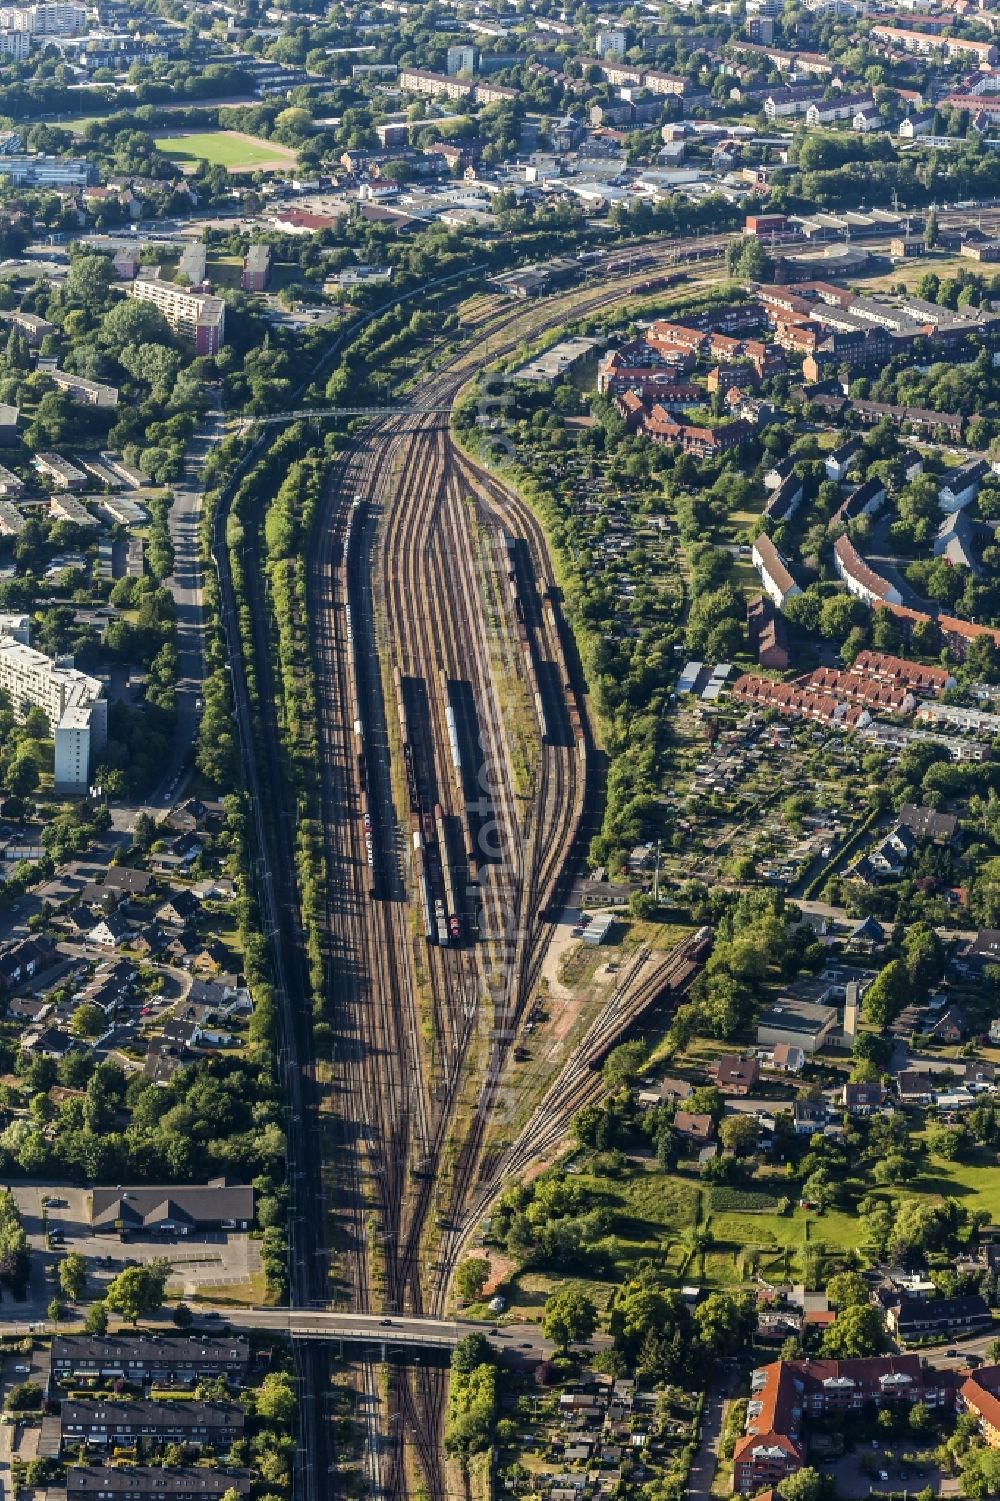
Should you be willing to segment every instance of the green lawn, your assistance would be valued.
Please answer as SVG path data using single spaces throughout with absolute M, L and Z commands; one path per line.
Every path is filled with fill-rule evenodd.
M 277 143 L 273 143 L 239 132 L 218 130 L 205 132 L 157 136 L 156 148 L 180 164 L 193 166 L 203 160 L 231 171 L 247 171 L 257 168 L 293 165 L 297 159 L 296 153 Z

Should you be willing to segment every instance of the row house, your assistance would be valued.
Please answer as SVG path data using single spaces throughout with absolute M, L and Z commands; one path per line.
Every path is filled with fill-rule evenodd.
M 245 1379 L 249 1364 L 249 1345 L 247 1339 L 233 1335 L 223 1338 L 173 1336 L 57 1334 L 52 1338 L 51 1369 L 54 1378 L 61 1381 L 74 1380 L 89 1376 L 105 1379 L 121 1379 L 134 1384 L 160 1384 L 164 1382 L 192 1385 L 204 1378 L 223 1377 L 232 1385 L 241 1385 Z
M 913 432 L 933 434 L 939 431 L 950 439 L 961 439 L 965 418 L 960 414 L 889 404 L 863 399 L 857 399 L 852 402 L 852 409 L 863 425 L 873 426 L 884 420 Z
M 938 697 L 945 691 L 956 686 L 956 679 L 946 668 L 925 665 L 890 654 L 864 649 L 855 657 L 852 670 L 878 680 L 907 687 L 916 693 Z
M 738 678 L 733 686 L 732 695 L 736 701 L 762 709 L 773 709 L 789 717 L 806 718 L 838 728 L 854 730 L 864 728 L 872 722 L 871 714 L 862 706 L 841 701 L 832 695 L 817 693 L 802 689 L 793 684 L 778 682 L 746 673 Z
M 896 715 L 910 715 L 916 709 L 916 699 L 908 689 L 891 684 L 873 680 L 860 673 L 824 667 L 819 667 L 800 681 L 802 687 L 814 692 L 829 693 L 852 702 L 863 704 L 868 709 Z
M 61 1410 L 61 1432 L 63 1445 L 108 1448 L 120 1447 L 153 1446 L 176 1443 L 217 1450 L 227 1449 L 244 1433 L 244 1411 L 238 1404 L 199 1401 L 165 1402 L 143 1400 L 127 1402 L 88 1398 L 80 1400 L 64 1400 Z
M 888 600 L 881 602 L 899 623 L 908 638 L 917 624 L 934 624 L 945 646 L 959 661 L 964 660 L 970 642 L 984 635 L 989 636 L 1000 651 L 1000 630 L 977 624 L 943 614 L 935 616 Z

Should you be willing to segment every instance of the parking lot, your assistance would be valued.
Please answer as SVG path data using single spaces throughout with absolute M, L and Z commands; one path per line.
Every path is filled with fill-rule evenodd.
M 246 1282 L 261 1268 L 259 1243 L 244 1234 L 211 1231 L 189 1236 L 121 1239 L 115 1234 L 93 1234 L 90 1223 L 90 1193 L 83 1189 L 16 1185 L 14 1191 L 33 1253 L 32 1301 L 38 1301 L 39 1279 L 45 1277 L 44 1265 L 53 1266 L 71 1250 L 86 1257 L 91 1287 L 110 1280 L 127 1265 L 162 1257 L 171 1263 L 172 1271 L 168 1293 L 190 1297 L 215 1286 Z M 56 1241 L 50 1249 L 46 1244 L 46 1223 L 48 1235 Z
M 908 1491 L 915 1492 L 927 1487 L 937 1496 L 950 1496 L 960 1494 L 960 1483 L 958 1477 L 946 1476 L 933 1464 L 919 1467 L 899 1463 L 884 1450 L 874 1454 L 859 1447 L 834 1462 L 820 1465 L 823 1471 L 832 1475 L 836 1494 L 842 1498 L 857 1498 Z M 887 1480 L 880 1479 L 882 1474 L 889 1475 Z

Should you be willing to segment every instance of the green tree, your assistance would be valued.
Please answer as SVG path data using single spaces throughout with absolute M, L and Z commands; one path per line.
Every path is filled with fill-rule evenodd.
M 490 1272 L 490 1261 L 483 1257 L 468 1257 L 458 1264 L 455 1271 L 455 1285 L 458 1295 L 463 1301 L 470 1302 L 477 1301 L 482 1293 Z
M 822 1479 L 818 1472 L 810 1467 L 805 1467 L 780 1481 L 776 1489 L 783 1501 L 818 1501 L 822 1493 Z
M 107 1029 L 107 1018 L 102 1008 L 94 1003 L 85 1003 L 75 1008 L 70 1021 L 70 1033 L 80 1039 L 92 1039 L 100 1036 Z
M 97 1336 L 102 1337 L 107 1333 L 109 1321 L 106 1305 L 102 1299 L 90 1305 L 85 1316 L 85 1328 L 87 1333 Z
M 885 1346 L 886 1338 L 881 1313 L 873 1304 L 848 1306 L 839 1313 L 835 1322 L 824 1334 L 822 1345 L 823 1354 L 840 1359 L 863 1357 L 878 1354 Z
M 565 1286 L 550 1294 L 546 1300 L 542 1321 L 542 1331 L 546 1338 L 551 1340 L 564 1352 L 572 1342 L 586 1342 L 591 1338 L 597 1326 L 597 1309 L 591 1298 L 580 1290 Z
M 740 1114 L 725 1117 L 720 1125 L 719 1132 L 723 1145 L 737 1156 L 745 1157 L 751 1155 L 757 1147 L 759 1132 L 758 1124 L 751 1116 Z
M 290 1427 L 295 1417 L 296 1407 L 295 1391 L 289 1376 L 282 1372 L 272 1372 L 267 1375 L 256 1393 L 256 1406 L 258 1414 L 270 1421 L 285 1427 Z
M 857 1272 L 847 1271 L 833 1275 L 827 1283 L 826 1292 L 829 1301 L 834 1308 L 842 1309 L 852 1306 L 868 1304 L 869 1298 L 869 1290 L 865 1279 Z
M 104 1297 L 107 1307 L 135 1325 L 141 1317 L 148 1316 L 158 1311 L 163 1305 L 166 1285 L 170 1272 L 170 1265 L 165 1259 L 157 1258 L 140 1266 L 126 1268 L 109 1283 Z
M 60 1288 L 66 1298 L 74 1302 L 79 1301 L 85 1289 L 87 1276 L 87 1266 L 85 1258 L 80 1253 L 72 1252 L 63 1258 L 58 1267 L 58 1278 Z

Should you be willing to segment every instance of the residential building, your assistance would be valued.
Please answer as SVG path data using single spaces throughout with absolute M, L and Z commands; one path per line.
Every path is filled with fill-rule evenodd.
M 886 498 L 885 486 L 881 480 L 871 477 L 863 482 L 852 490 L 831 517 L 831 526 L 843 525 L 862 516 L 870 515 L 880 508 Z
M 748 1095 L 758 1084 L 760 1076 L 760 1067 L 757 1059 L 753 1057 L 726 1056 L 720 1059 L 712 1067 L 710 1071 L 720 1092 L 740 1096 Z
M 984 1365 L 968 1376 L 958 1391 L 957 1405 L 960 1409 L 975 1416 L 978 1421 L 981 1435 L 990 1448 L 1000 1448 L 1000 1365 Z
M 844 480 L 855 459 L 863 452 L 860 440 L 856 437 L 852 436 L 827 455 L 824 461 L 826 477 L 832 481 L 839 484 Z
M 7 31 L 21 31 L 33 36 L 73 36 L 87 30 L 87 12 L 84 6 L 67 3 L 40 3 L 26 6 L 0 8 L 0 29 Z
M 57 490 L 77 490 L 85 488 L 87 483 L 86 473 L 57 454 L 46 452 L 38 452 L 33 459 L 33 466 L 41 475 L 49 480 Z
M 54 1378 L 63 1382 L 96 1376 L 105 1379 L 121 1379 L 133 1384 L 162 1384 L 167 1382 L 191 1386 L 203 1378 L 224 1377 L 233 1385 L 240 1385 L 245 1379 L 249 1364 L 249 1343 L 245 1338 L 232 1334 L 221 1338 L 204 1336 L 116 1334 L 101 1337 L 78 1333 L 60 1334 L 53 1336 L 51 1352 L 51 1369 Z
M 782 482 L 777 489 L 772 491 L 765 506 L 763 514 L 766 519 L 775 523 L 780 523 L 790 518 L 798 508 L 803 498 L 804 488 L 801 478 L 793 471 Z
M 248 1230 L 254 1219 L 254 1192 L 252 1187 L 230 1183 L 224 1178 L 217 1178 L 204 1185 L 173 1185 L 164 1187 L 94 1188 L 92 1192 L 92 1226 L 96 1232 L 120 1233 L 124 1238 L 129 1232 L 187 1234 L 210 1229 Z
M 779 1043 L 774 1047 L 771 1057 L 771 1067 L 775 1070 L 783 1073 L 797 1075 L 801 1073 L 806 1063 L 806 1055 L 803 1048 L 795 1044 Z
M 271 247 L 263 244 L 250 245 L 244 260 L 241 282 L 242 290 L 248 293 L 261 293 L 265 291 L 270 272 Z
M 100 1398 L 64 1399 L 61 1409 L 61 1432 L 63 1445 L 102 1448 L 134 1448 L 176 1443 L 217 1450 L 228 1449 L 244 1432 L 244 1411 L 238 1404 L 221 1402 L 137 1400 L 125 1402 Z
M 852 665 L 852 670 L 876 679 L 906 687 L 915 693 L 937 697 L 946 690 L 956 686 L 956 679 L 947 669 L 914 662 L 894 655 L 863 648 L 857 655 Z
M 67 1468 L 65 1487 L 66 1501 L 143 1501 L 147 1498 L 169 1498 L 173 1501 L 218 1501 L 230 1491 L 244 1496 L 251 1490 L 255 1476 L 248 1470 L 185 1465 L 168 1467 L 136 1465 L 120 1466 L 72 1465 Z
M 834 559 L 837 572 L 847 585 L 848 591 L 872 606 L 881 602 L 891 604 L 901 604 L 901 596 L 896 586 L 869 567 L 859 555 L 848 537 L 844 535 L 838 538 L 834 546 Z
M 803 1432 L 804 1422 L 809 1417 L 860 1415 L 866 1407 L 900 1406 L 907 1409 L 921 1400 L 934 1410 L 954 1404 L 954 1387 L 947 1374 L 923 1369 L 916 1354 L 836 1361 L 820 1359 L 775 1362 L 753 1371 L 745 1434 L 737 1443 L 734 1452 L 734 1490 L 740 1495 L 756 1495 L 804 1467 L 807 1453 Z
M 710 1115 L 678 1110 L 675 1114 L 673 1123 L 674 1129 L 683 1139 L 695 1145 L 703 1146 L 715 1137 L 715 1125 Z
M 962 1296 L 930 1298 L 901 1297 L 886 1309 L 886 1323 L 892 1336 L 905 1343 L 959 1336 L 967 1336 L 986 1331 L 992 1327 L 992 1315 L 988 1305 L 980 1294 Z
M 866 1117 L 876 1113 L 882 1108 L 885 1098 L 885 1092 L 881 1083 L 848 1083 L 843 1086 L 841 1102 L 847 1112 L 853 1116 Z
M 965 507 L 977 496 L 982 482 L 991 474 L 989 463 L 984 459 L 974 459 L 953 470 L 949 471 L 938 492 L 939 503 L 944 511 L 950 513 Z
M 107 703 L 102 682 L 71 667 L 58 666 L 52 659 L 11 637 L 0 635 L 0 686 L 9 695 L 15 717 L 22 724 L 30 707 L 41 707 L 48 717 L 55 739 L 55 787 L 65 793 L 83 794 L 88 790 L 90 770 L 107 743 Z
M 0 320 L 9 323 L 23 333 L 30 347 L 38 347 L 45 337 L 56 332 L 55 324 L 35 314 L 18 309 L 0 313 Z
M 984 66 L 992 66 L 997 62 L 998 50 L 992 42 L 981 42 L 953 36 L 944 37 L 936 34 L 887 25 L 874 25 L 871 31 L 872 37 L 895 48 L 925 56 L 940 52 L 950 61 L 956 58 L 966 58 Z
M 400 88 L 407 91 L 432 97 L 443 95 L 456 100 L 466 100 L 472 97 L 473 87 L 471 82 L 444 74 L 444 75 L 417 68 L 405 67 L 400 69 L 398 80 Z
M 89 380 L 59 369 L 53 364 L 49 365 L 39 360 L 38 369 L 49 377 L 59 389 L 65 391 L 77 402 L 105 409 L 113 409 L 117 406 L 119 398 L 118 388 L 102 383 Z
M 775 545 L 765 533 L 761 533 L 754 541 L 751 554 L 752 561 L 760 576 L 764 591 L 777 609 L 782 609 L 788 599 L 801 593 L 801 589 L 792 576 L 784 559 Z
M 774 670 L 785 670 L 789 665 L 789 656 L 787 634 L 783 617 L 774 608 L 769 598 L 762 596 L 747 602 L 747 619 L 748 633 L 751 649 L 756 651 L 759 664 L 763 667 Z
M 128 288 L 129 294 L 139 300 L 150 302 L 159 309 L 172 329 L 194 344 L 197 356 L 209 356 L 216 354 L 223 347 L 225 327 L 225 305 L 222 299 L 210 294 L 198 292 L 161 279 L 158 266 L 138 275 Z
M 454 45 L 448 47 L 446 57 L 446 65 L 448 76 L 454 76 L 460 74 L 473 75 L 476 70 L 478 55 L 477 49 L 471 45 Z

